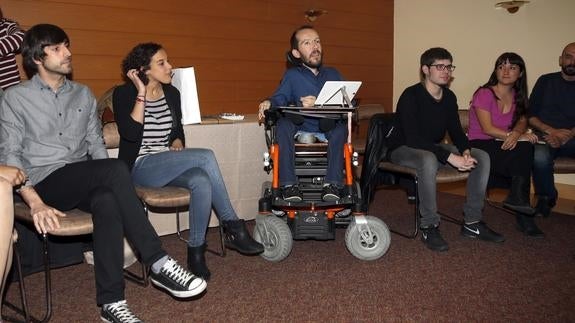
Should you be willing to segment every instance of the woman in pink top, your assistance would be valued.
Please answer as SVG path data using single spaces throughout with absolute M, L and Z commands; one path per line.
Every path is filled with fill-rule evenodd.
M 510 184 L 510 193 L 502 204 L 507 208 L 517 212 L 517 221 L 520 230 L 530 236 L 542 236 L 543 234 L 536 225 L 533 219 L 534 210 L 530 205 L 530 182 L 533 159 L 533 144 L 537 142 L 537 136 L 529 131 L 527 117 L 528 101 L 527 78 L 524 60 L 518 55 L 514 53 L 503 53 L 496 61 L 493 71 L 487 83 L 481 87 L 474 93 L 470 108 L 469 119 L 469 139 L 472 147 L 481 149 L 489 153 L 491 160 L 491 180 L 503 180 Z

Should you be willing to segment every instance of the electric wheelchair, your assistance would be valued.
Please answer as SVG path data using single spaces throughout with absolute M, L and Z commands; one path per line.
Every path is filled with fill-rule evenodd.
M 254 239 L 263 244 L 266 250 L 260 256 L 269 261 L 278 262 L 284 259 L 290 254 L 294 240 L 334 240 L 336 227 L 347 227 L 345 238 L 347 248 L 353 256 L 363 260 L 374 260 L 384 256 L 390 245 L 390 232 L 386 224 L 379 218 L 367 215 L 367 207 L 362 198 L 359 184 L 354 177 L 352 167 L 358 165 L 358 154 L 354 153 L 351 141 L 351 129 L 353 108 L 303 108 L 288 107 L 265 110 L 265 133 L 268 150 L 264 155 L 264 168 L 273 178 L 262 185 L 262 195 L 259 201 L 259 213 L 256 218 L 256 226 L 254 232 Z M 348 132 L 347 142 L 344 146 L 344 185 L 341 191 L 339 200 L 326 202 L 322 200 L 321 195 L 327 164 L 327 143 L 295 143 L 295 171 L 303 197 L 302 202 L 291 202 L 283 200 L 279 180 L 279 147 L 276 141 L 276 121 L 281 117 L 286 117 L 290 114 L 309 115 L 311 112 L 314 117 L 337 119 L 341 122 L 347 122 Z

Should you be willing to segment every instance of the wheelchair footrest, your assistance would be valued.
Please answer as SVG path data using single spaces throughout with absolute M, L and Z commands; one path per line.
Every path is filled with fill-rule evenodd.
M 287 219 L 288 226 L 290 227 L 292 233 L 293 239 L 298 240 L 312 239 L 319 240 L 330 240 L 335 239 L 335 223 L 334 219 L 329 220 L 323 211 L 298 211 L 294 219 Z

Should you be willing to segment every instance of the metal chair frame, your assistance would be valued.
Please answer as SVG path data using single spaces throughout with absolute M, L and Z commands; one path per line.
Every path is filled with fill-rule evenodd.
M 223 227 L 220 222 L 218 226 L 220 240 L 220 251 L 209 249 L 207 251 L 221 257 L 226 257 L 225 238 Z M 184 205 L 177 205 L 172 207 L 175 208 L 176 226 L 176 233 L 179 239 L 187 244 L 188 240 L 183 237 L 182 234 L 180 215 L 180 208 L 182 207 L 189 206 L 189 202 Z M 149 208 L 161 207 L 163 206 L 154 205 L 148 201 L 142 192 L 141 188 L 136 187 L 136 191 L 142 203 L 147 216 L 149 217 Z M 185 190 L 187 200 L 189 200 L 189 194 L 191 194 L 187 189 L 167 186 L 167 187 L 158 188 L 154 188 L 146 187 L 145 189 L 149 191 L 160 191 L 164 189 L 175 189 L 174 194 L 184 194 L 183 191 Z
M 407 167 L 401 166 L 387 161 L 385 162 L 381 162 L 379 166 L 379 170 L 389 172 L 395 174 L 400 174 L 410 176 L 414 183 L 414 193 L 415 197 L 414 202 L 414 230 L 410 233 L 404 233 L 391 228 L 390 231 L 403 237 L 410 239 L 416 238 L 419 232 L 420 217 L 419 208 L 419 191 L 418 187 L 419 179 L 414 169 Z M 436 177 L 437 184 L 463 181 L 467 179 L 468 175 L 467 173 L 461 173 L 454 169 L 444 168 L 440 168 Z M 439 211 L 437 212 L 441 217 L 444 220 L 455 224 L 462 225 L 462 221 L 452 217 Z M 449 174 L 453 174 L 457 171 L 459 176 L 454 177 Z
M 17 243 L 15 246 L 16 262 L 18 274 L 20 282 L 20 288 L 22 303 L 22 309 L 18 308 L 12 304 L 7 302 L 7 306 L 14 310 L 18 313 L 25 317 L 26 322 L 49 322 L 53 313 L 51 291 L 51 271 L 49 259 L 49 255 L 48 234 L 42 234 L 43 255 L 45 288 L 45 315 L 40 319 L 36 318 L 30 313 L 27 300 L 24 279 L 21 270 L 21 266 Z M 141 275 L 136 274 L 124 268 L 124 275 L 126 279 L 141 286 L 145 286 L 149 285 L 147 268 L 142 262 L 141 267 Z M 33 223 L 28 206 L 22 202 L 15 202 L 15 219 L 29 225 Z M 74 208 L 73 210 L 65 212 L 68 216 L 62 219 L 67 219 L 71 217 L 82 215 L 88 215 L 90 214 Z M 74 235 L 92 234 L 93 228 L 91 228 Z M 71 234 L 59 234 L 57 230 L 49 235 L 60 236 L 66 236 Z

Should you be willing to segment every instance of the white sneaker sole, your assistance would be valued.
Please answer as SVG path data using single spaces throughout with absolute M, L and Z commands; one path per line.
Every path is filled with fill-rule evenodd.
M 169 288 L 161 283 L 157 281 L 150 277 L 150 281 L 156 286 L 161 288 L 170 294 L 176 297 L 181 298 L 187 298 L 195 296 L 203 292 L 207 287 L 207 282 L 204 280 L 202 280 L 202 283 L 194 289 L 185 291 L 174 291 Z

